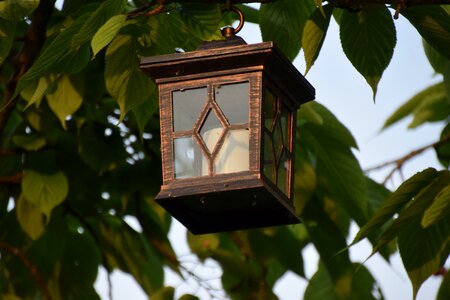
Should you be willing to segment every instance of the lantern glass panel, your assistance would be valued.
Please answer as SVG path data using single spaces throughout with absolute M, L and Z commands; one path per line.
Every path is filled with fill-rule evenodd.
M 282 137 L 281 126 L 279 120 L 277 120 L 274 130 L 273 135 L 273 140 L 275 151 L 276 158 L 278 162 L 280 159 L 281 153 L 283 149 L 283 142 Z
M 200 133 L 201 136 L 210 153 L 212 153 L 218 141 L 219 140 L 223 130 L 223 128 L 220 122 L 212 109 L 208 113 L 206 118 L 201 128 Z
M 207 87 L 199 87 L 201 88 L 188 89 L 176 91 L 172 92 L 173 104 L 173 126 L 175 132 L 180 131 L 188 130 L 192 130 L 197 119 L 200 114 L 200 112 L 208 98 L 207 91 Z
M 289 112 L 285 106 L 286 105 L 281 104 L 280 111 L 280 119 L 282 131 L 283 143 L 286 148 L 290 151 L 289 134 Z
M 276 181 L 276 168 L 274 156 L 273 145 L 271 136 L 268 132 L 264 131 L 264 140 L 263 161 L 263 172 L 266 177 L 268 177 L 274 184 Z
M 243 82 L 239 83 L 235 83 L 231 84 L 219 85 L 215 86 L 215 99 L 225 116 L 230 124 L 243 124 L 248 123 L 249 103 L 249 82 Z
M 195 142 L 192 136 L 176 138 L 174 140 L 174 166 L 175 178 L 187 178 L 196 177 L 201 175 L 202 163 L 202 155 L 201 151 L 198 146 Z
M 277 186 L 282 192 L 288 196 L 287 191 L 288 191 L 287 182 L 288 182 L 287 178 L 289 174 L 289 153 L 285 150 L 283 152 L 279 162 L 277 178 Z
M 249 133 L 248 129 L 240 129 L 236 130 L 230 130 L 225 138 L 224 142 L 215 160 L 215 169 L 217 174 L 222 174 L 240 172 L 249 170 Z
M 272 131 L 275 116 L 276 112 L 276 98 L 272 92 L 270 90 L 266 89 L 264 102 L 263 113 L 265 127 L 271 131 Z

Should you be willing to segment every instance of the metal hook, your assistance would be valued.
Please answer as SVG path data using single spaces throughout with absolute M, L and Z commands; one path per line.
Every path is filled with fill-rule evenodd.
M 240 11 L 237 7 L 231 6 L 229 8 L 227 7 L 223 9 L 222 8 L 222 13 L 225 11 L 232 11 L 236 13 L 239 17 L 239 23 L 237 27 L 237 28 L 230 27 L 226 27 L 221 30 L 223 36 L 226 37 L 231 37 L 238 33 L 243 27 L 244 23 L 244 15 L 241 10 Z M 227 0 L 227 6 L 230 5 L 230 0 Z

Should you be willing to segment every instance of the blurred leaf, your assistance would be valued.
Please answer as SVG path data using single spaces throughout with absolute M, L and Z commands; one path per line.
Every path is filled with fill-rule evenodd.
M 105 134 L 106 127 L 103 126 L 97 123 L 87 122 L 80 128 L 79 133 L 78 150 L 80 155 L 84 162 L 90 166 L 91 168 L 99 173 L 102 173 L 106 171 L 115 169 L 120 164 L 124 162 L 126 155 L 122 139 L 117 129 L 118 128 L 111 129 L 111 134 L 109 135 Z
M 438 5 L 420 5 L 420 7 L 409 7 L 401 12 L 417 30 L 424 39 L 436 50 L 449 60 L 450 58 L 450 47 L 447 46 L 450 44 L 450 15 L 445 9 Z
M 444 84 L 441 84 L 442 89 L 437 93 L 431 95 L 421 100 L 424 100 L 415 108 L 413 119 L 407 128 L 414 128 L 426 122 L 435 122 L 439 121 L 446 120 L 450 112 L 450 103 L 447 98 L 444 88 Z
M 221 34 L 219 30 L 219 25 L 221 17 L 221 10 L 219 4 L 206 4 L 186 3 L 182 3 L 180 10 L 180 16 L 186 25 L 189 31 L 193 34 L 198 38 L 204 41 L 216 40 L 222 38 Z
M 450 214 L 450 180 L 447 187 L 443 188 L 435 198 L 432 204 L 426 210 L 422 219 L 421 224 L 423 228 L 427 228 L 432 225 L 444 218 L 448 217 Z
M 30 16 L 30 14 L 38 7 L 40 0 L 5 0 L 0 2 L 0 17 L 9 20 L 13 20 L 22 21 L 25 17 Z
M 328 273 L 328 272 L 324 266 L 320 264 L 318 269 L 309 281 L 304 294 L 304 300 L 321 300 L 325 299 L 330 300 L 337 300 L 338 298 L 334 289 L 333 283 Z
M 340 36 L 343 50 L 347 57 L 358 71 L 366 80 L 371 87 L 375 99 L 378 83 L 384 71 L 387 67 L 392 57 L 394 48 L 396 44 L 396 30 L 390 13 L 387 7 L 379 9 L 368 9 L 357 12 L 349 12 L 343 9 L 340 21 Z
M 305 160 L 300 157 L 295 160 L 295 166 L 294 189 L 294 205 L 297 215 L 300 216 L 306 204 L 312 196 L 317 186 L 317 177 L 315 169 Z
M 148 122 L 158 111 L 158 98 L 157 89 L 154 85 L 153 81 L 150 81 L 150 85 L 152 86 L 152 94 L 148 100 L 141 103 L 131 110 L 136 119 L 137 124 L 139 129 L 139 133 L 142 135 L 145 131 L 145 127 Z
M 314 123 L 318 125 L 322 125 L 323 123 L 323 119 L 314 109 L 311 103 L 313 102 L 308 102 L 310 103 L 303 104 L 299 110 L 297 115 L 298 119 L 297 121 L 299 126 L 300 125 L 301 125 L 303 121 L 302 120 L 308 121 Z
M 28 171 L 22 181 L 22 189 L 23 195 L 28 201 L 36 206 L 47 218 L 48 221 L 53 208 L 62 203 L 67 196 L 69 190 L 69 186 L 67 178 L 64 173 L 60 172 L 52 174 L 42 174 L 32 171 Z
M 371 216 L 377 211 L 379 210 L 385 201 L 392 193 L 391 191 L 387 189 L 384 185 L 378 183 L 368 177 L 366 177 L 366 182 L 368 189 L 369 212 Z
M 17 24 L 16 22 L 8 21 L 1 18 L 0 19 L 0 65 L 2 65 L 3 61 L 7 58 L 11 48 L 14 38 L 16 30 Z
M 437 178 L 440 174 L 434 169 L 430 168 L 418 173 L 417 173 L 400 185 L 396 191 L 391 194 L 389 198 L 385 200 L 381 207 L 360 230 L 352 242 L 351 245 L 355 244 L 369 235 L 377 231 L 379 227 L 380 227 L 387 222 L 406 205 L 411 201 L 413 197 Z
M 263 40 L 266 41 L 273 41 L 276 45 L 291 62 L 296 57 L 301 48 L 302 34 L 305 24 L 309 16 L 315 10 L 315 5 L 310 1 L 284 0 L 281 0 L 261 5 L 260 12 L 260 18 L 259 22 Z
M 151 298 L 157 300 L 172 300 L 174 299 L 174 295 L 175 289 L 172 287 L 164 287 L 161 289 L 153 294 Z
M 46 145 L 46 140 L 43 138 L 35 134 L 31 135 L 19 135 L 13 136 L 12 140 L 13 140 L 14 144 L 19 147 L 28 151 L 36 151 L 40 149 Z
M 64 129 L 67 129 L 66 122 L 66 118 L 71 115 L 75 113 L 80 107 L 82 103 L 83 99 L 83 87 L 77 87 L 73 82 L 83 82 L 79 80 L 75 80 L 75 78 L 64 75 L 58 80 L 56 91 L 47 95 L 47 99 L 49 106 L 56 115 L 60 121 Z
M 318 7 L 309 17 L 307 21 L 303 30 L 302 41 L 302 47 L 303 47 L 306 64 L 305 76 L 306 75 L 314 63 L 317 58 L 319 54 L 325 38 L 327 32 L 333 9 L 333 6 L 328 4 L 328 5 Z
M 22 196 L 17 200 L 16 205 L 17 205 L 16 212 L 18 221 L 23 230 L 32 238 L 30 239 L 36 240 L 42 235 L 45 229 L 44 216 L 38 206 L 28 201 Z
M 150 82 L 149 78 L 142 73 L 139 68 L 139 59 L 136 54 L 138 43 L 138 38 L 128 35 L 118 35 L 113 40 L 108 47 L 106 53 L 105 79 L 107 88 L 109 92 L 116 100 L 119 105 L 121 111 L 120 120 L 122 120 L 127 112 L 136 107 L 140 104 L 149 99 L 154 90 L 154 84 Z
M 237 7 L 241 10 L 245 17 L 245 22 L 259 24 L 260 16 L 259 18 L 260 13 L 259 9 L 257 9 L 248 5 L 242 4 L 241 5 L 237 5 Z
M 120 219 L 112 217 L 104 217 L 99 225 L 101 242 L 100 246 L 108 261 L 109 266 L 119 268 L 124 272 L 131 274 L 144 290 L 146 293 L 151 294 L 155 293 L 163 287 L 164 279 L 164 273 L 163 266 L 155 251 L 142 236 L 127 225 Z
M 437 101 L 439 102 L 441 98 L 445 96 L 443 83 L 439 83 L 425 89 L 417 94 L 411 98 L 396 110 L 385 122 L 383 126 L 383 130 L 406 117 L 411 114 L 415 114 L 423 104 L 426 109 L 426 103 L 433 103 Z
M 399 249 L 403 264 L 408 274 L 413 286 L 414 300 L 420 287 L 424 281 L 439 270 L 447 259 L 448 255 L 448 249 L 450 241 L 450 218 L 443 219 L 424 230 L 420 224 L 420 215 L 419 217 L 409 221 L 403 230 L 398 234 L 398 241 Z
M 95 34 L 91 42 L 91 46 L 94 56 L 96 56 L 98 52 L 108 45 L 117 34 L 124 25 L 126 21 L 126 15 L 117 15 L 110 18 L 106 23 L 101 26 Z
M 187 241 L 191 251 L 199 256 L 199 258 L 203 259 L 210 255 L 212 251 L 217 249 L 219 245 L 219 239 L 217 234 L 209 234 L 195 235 L 189 232 L 187 234 Z
M 439 289 L 438 294 L 436 299 L 439 300 L 445 300 L 449 298 L 450 298 L 450 272 L 447 272 L 447 273 L 442 281 Z

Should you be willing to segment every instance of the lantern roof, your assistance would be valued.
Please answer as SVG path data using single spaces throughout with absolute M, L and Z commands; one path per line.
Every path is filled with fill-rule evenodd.
M 240 38 L 236 36 L 222 41 L 209 42 L 201 46 L 201 48 L 195 51 L 162 55 L 158 56 L 146 57 L 141 60 L 141 69 L 159 84 L 163 83 L 213 77 L 218 76 L 238 74 L 257 71 L 262 72 L 278 85 L 288 96 L 291 103 L 298 107 L 302 104 L 315 99 L 315 89 L 299 72 L 292 64 L 276 47 L 273 42 L 266 42 L 254 44 L 247 44 Z

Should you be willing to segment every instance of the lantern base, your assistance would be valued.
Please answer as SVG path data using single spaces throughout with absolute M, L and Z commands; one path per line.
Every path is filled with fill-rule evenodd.
M 186 188 L 176 188 L 164 189 L 157 195 L 156 200 L 161 206 L 179 221 L 191 232 L 195 234 L 201 234 L 264 227 L 293 224 L 301 223 L 292 205 L 286 197 L 260 179 L 247 182 L 246 188 L 236 189 L 225 189 L 223 184 L 217 184 L 217 186 L 208 186 L 210 191 L 199 194 L 186 194 Z

